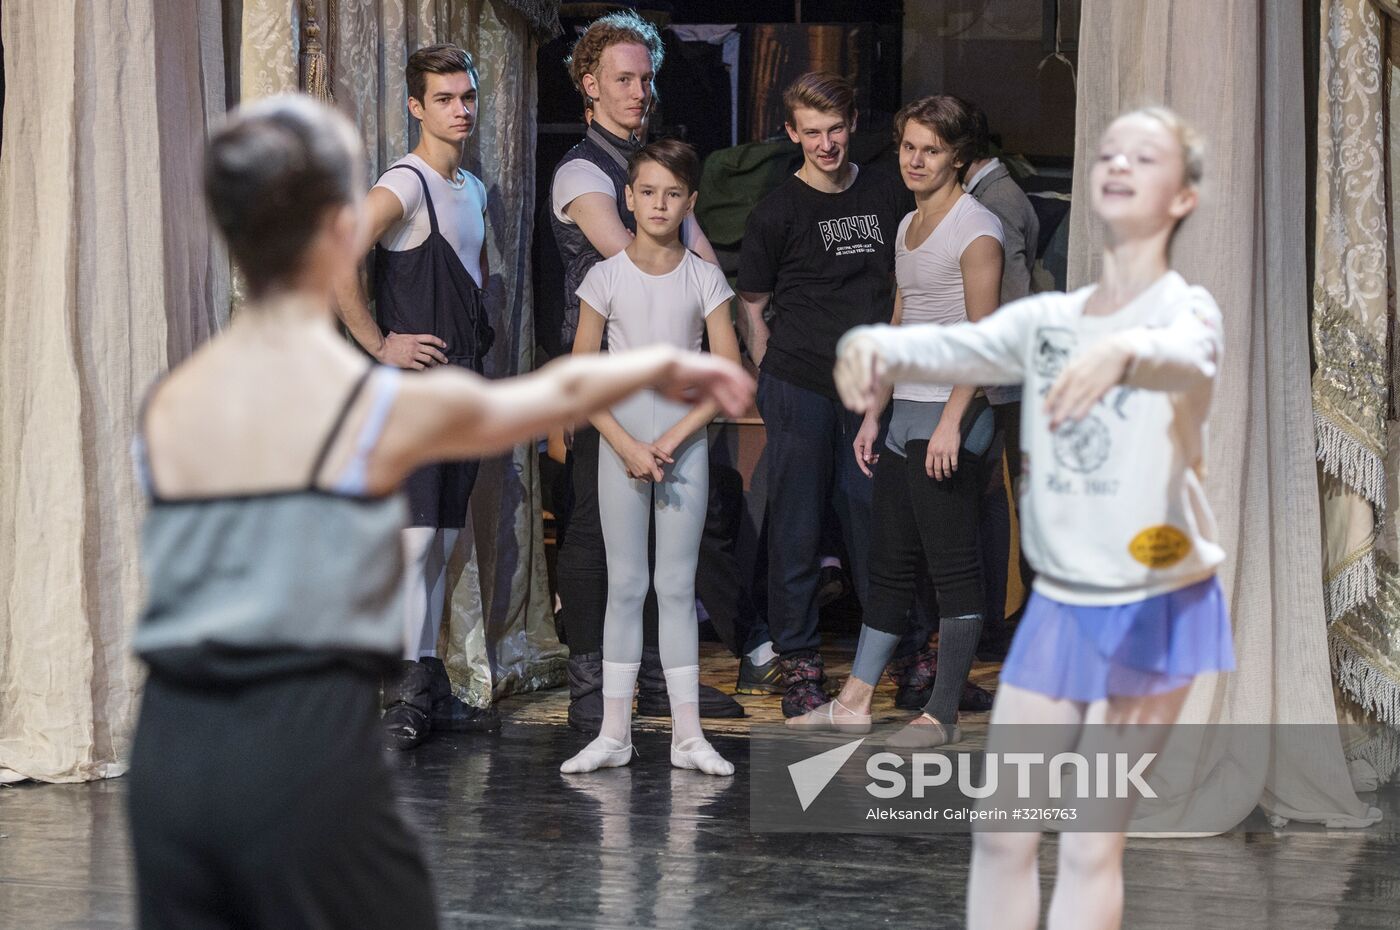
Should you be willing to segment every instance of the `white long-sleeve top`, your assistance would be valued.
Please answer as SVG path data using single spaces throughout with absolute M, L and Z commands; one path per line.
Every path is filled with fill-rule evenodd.
M 1012 303 L 974 324 L 861 327 L 850 331 L 876 339 L 891 382 L 920 381 L 986 385 L 1023 383 L 1025 396 L 1020 439 L 1023 461 L 1020 507 L 1023 549 L 1038 574 L 1033 586 L 1043 595 L 1071 605 L 1125 604 L 1188 586 L 1211 576 L 1224 559 L 1202 485 L 1207 419 L 1222 348 L 1221 313 L 1210 294 L 1170 271 L 1127 305 L 1108 317 L 1082 315 L 1092 289 L 1035 295 Z M 1087 417 L 1052 432 L 1043 399 L 1068 360 L 1107 337 L 1119 340 L 1133 355 L 1123 385 L 1111 389 Z

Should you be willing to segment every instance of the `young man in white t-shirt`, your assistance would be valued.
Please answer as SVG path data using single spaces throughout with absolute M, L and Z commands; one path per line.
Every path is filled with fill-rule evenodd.
M 376 309 L 387 333 L 371 314 L 357 276 L 337 290 L 338 315 L 360 345 L 379 361 L 415 371 L 449 363 L 478 370 L 491 338 L 481 297 L 489 275 L 485 230 L 486 189 L 482 182 L 462 167 L 465 145 L 476 125 L 479 80 L 469 54 L 454 45 L 434 45 L 415 51 L 406 68 L 409 113 L 421 124 L 418 146 L 384 172 L 365 198 L 366 227 L 360 245 L 363 254 L 376 249 Z M 467 502 L 476 473 L 476 462 L 455 462 L 422 468 L 406 482 L 413 525 L 404 532 L 406 562 L 405 599 L 406 662 L 399 677 L 386 685 L 384 726 L 390 748 L 410 749 L 424 741 L 433 728 L 465 731 L 498 728 L 500 715 L 492 708 L 476 708 L 455 697 L 436 649 L 446 600 L 446 568 L 465 520 Z
M 653 99 L 655 74 L 663 61 L 663 48 L 656 28 L 628 10 L 600 17 L 579 37 L 566 64 L 591 116 L 585 136 L 557 165 L 551 188 L 551 224 L 564 267 L 565 316 L 560 344 L 573 345 L 579 312 L 577 289 L 591 268 L 625 249 L 632 242 L 637 224 L 625 200 L 628 158 L 638 149 Z M 599 433 L 589 425 L 575 430 L 568 456 L 572 501 L 567 516 L 561 513 L 557 573 L 561 625 L 569 648 L 570 726 L 584 733 L 597 733 L 603 716 L 601 651 L 603 620 L 608 593 L 608 575 L 598 507 Z M 643 657 L 637 710 L 644 715 L 665 715 L 669 710 L 657 649 L 648 648 Z M 701 686 L 699 702 L 702 717 L 743 716 L 741 705 L 709 686 Z M 681 240 L 702 259 L 717 265 L 717 258 L 693 217 L 686 217 Z

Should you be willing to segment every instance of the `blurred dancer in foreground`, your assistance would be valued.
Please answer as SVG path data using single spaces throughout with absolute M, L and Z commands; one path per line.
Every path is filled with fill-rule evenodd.
M 379 754 L 374 700 L 378 676 L 403 652 L 401 532 L 409 515 L 397 486 L 423 463 L 497 454 L 558 424 L 573 423 L 646 387 L 687 402 L 713 401 L 735 415 L 750 401 L 752 383 L 726 360 L 664 348 L 562 361 L 517 379 L 490 382 L 452 365 L 416 375 L 366 361 L 333 331 L 332 288 L 353 270 L 361 224 L 362 154 L 347 121 L 306 97 L 274 97 L 242 109 L 208 142 L 205 189 L 214 218 L 247 282 L 250 300 L 230 327 L 152 389 L 138 429 L 137 455 L 152 501 L 143 533 L 143 559 L 149 593 L 133 646 L 151 669 L 133 748 L 129 805 L 142 928 L 333 926 L 339 928 L 431 928 L 437 922 L 428 875 L 415 843 L 394 807 L 389 772 Z

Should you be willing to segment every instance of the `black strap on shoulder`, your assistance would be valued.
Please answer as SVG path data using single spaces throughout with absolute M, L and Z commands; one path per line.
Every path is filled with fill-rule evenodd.
M 585 136 L 596 145 L 602 148 L 625 172 L 628 167 L 628 160 L 618 149 L 605 139 L 594 127 L 590 125 Z
M 408 164 L 396 164 L 387 169 L 401 168 L 412 171 L 418 178 L 422 187 L 429 216 L 431 233 L 439 234 L 439 226 L 431 194 L 425 177 L 418 169 Z
M 355 383 L 342 405 L 317 455 L 308 480 L 308 488 L 315 489 L 317 485 L 317 480 L 333 445 L 339 434 L 352 408 L 378 365 L 372 362 Z

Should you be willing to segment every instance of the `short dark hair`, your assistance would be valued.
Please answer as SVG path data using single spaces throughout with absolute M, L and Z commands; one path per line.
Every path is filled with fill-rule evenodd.
M 210 139 L 205 152 L 204 182 L 206 198 L 213 217 L 253 296 L 261 295 L 296 273 L 326 211 L 354 202 L 360 187 L 360 145 L 349 122 L 342 115 L 302 94 L 282 94 L 238 108 Z
M 648 144 L 633 154 L 628 162 L 628 186 L 634 184 L 642 163 L 653 162 L 666 169 L 685 184 L 689 192 L 697 191 L 700 183 L 701 165 L 697 152 L 691 145 L 676 139 L 662 139 Z
M 907 104 L 896 114 L 894 138 L 896 145 L 902 143 L 905 130 L 909 122 L 916 122 L 933 131 L 943 143 L 952 150 L 954 161 L 963 163 L 958 170 L 958 181 L 964 181 L 969 165 L 978 158 L 979 139 L 977 122 L 967 103 L 953 95 L 930 95 Z
M 659 71 L 664 61 L 664 45 L 655 26 L 630 9 L 605 15 L 592 22 L 575 43 L 565 63 L 576 89 L 587 99 L 582 83 L 583 75 L 597 73 L 602 54 L 609 47 L 619 44 L 637 43 L 647 49 L 653 71 Z
M 479 87 L 479 77 L 471 55 L 460 47 L 450 44 L 436 44 L 421 48 L 411 54 L 405 68 L 405 77 L 409 97 L 425 104 L 427 74 L 450 74 L 463 72 L 468 73 Z
M 828 113 L 836 113 L 848 120 L 855 114 L 855 87 L 847 78 L 831 72 L 815 71 L 805 73 L 797 78 L 784 90 L 783 98 L 788 124 L 794 124 L 796 109 L 805 108 Z

